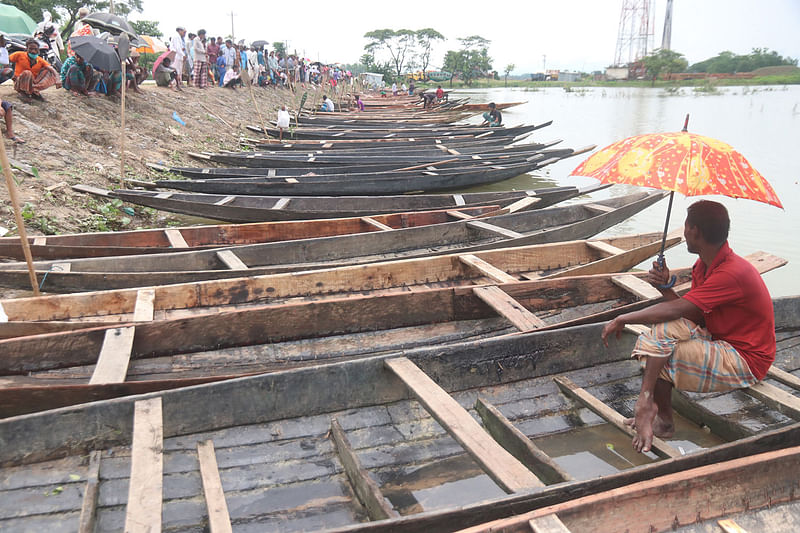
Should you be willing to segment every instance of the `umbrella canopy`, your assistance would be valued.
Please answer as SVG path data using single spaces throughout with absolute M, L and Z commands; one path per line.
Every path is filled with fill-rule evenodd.
M 168 50 L 160 55 L 155 61 L 152 68 L 152 75 L 154 80 L 156 77 L 156 71 L 161 64 L 165 58 L 169 58 L 171 62 L 174 60 L 176 52 Z
M 70 47 L 76 54 L 81 56 L 86 62 L 90 63 L 97 69 L 108 71 L 117 71 L 121 70 L 120 60 L 114 47 L 105 41 L 93 36 L 78 36 L 69 38 Z
M 132 38 L 138 42 L 138 35 L 126 20 L 119 16 L 104 12 L 94 12 L 81 20 L 92 27 L 97 28 L 103 31 L 107 31 L 113 35 L 118 35 L 123 32 L 128 34 Z
M 154 37 L 144 35 L 140 35 L 139 38 L 140 42 L 142 43 L 136 50 L 141 53 L 161 53 L 167 50 L 166 45 L 158 39 Z
M 265 40 L 258 40 L 251 43 L 251 46 L 260 47 L 265 46 L 269 46 L 269 42 Z
M 37 25 L 35 21 L 28 15 L 16 7 L 10 5 L 0 4 L 0 31 L 7 33 L 20 33 L 28 35 L 32 35 L 36 29 Z

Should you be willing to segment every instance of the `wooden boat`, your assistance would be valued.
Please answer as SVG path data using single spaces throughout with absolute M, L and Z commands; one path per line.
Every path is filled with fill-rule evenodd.
M 231 222 L 252 222 L 370 216 L 374 213 L 391 213 L 438 209 L 461 210 L 466 207 L 476 207 L 495 205 L 503 208 L 526 198 L 534 198 L 535 202 L 529 207 L 538 208 L 547 207 L 579 195 L 589 194 L 606 186 L 600 185 L 593 187 L 554 187 L 524 191 L 506 191 L 479 193 L 378 196 L 340 196 L 334 197 L 296 196 L 214 195 L 209 194 L 123 190 L 108 191 L 77 184 L 73 189 L 98 196 L 118 198 L 130 203 L 172 212 Z M 0 255 L 4 255 L 3 241 L 0 237 Z M 20 252 L 10 240 L 13 251 Z
M 653 233 L 588 241 L 574 241 L 477 252 L 473 254 L 449 255 L 329 269 L 161 286 L 150 289 L 133 289 L 0 300 L 0 338 L 30 335 L 98 325 L 133 321 L 140 292 L 147 299 L 152 289 L 152 320 L 161 320 L 254 305 L 281 304 L 289 300 L 316 301 L 365 293 L 384 294 L 391 292 L 419 291 L 436 287 L 471 286 L 491 281 L 506 282 L 625 271 L 653 256 L 661 247 L 661 234 Z M 682 239 L 671 235 L 664 244 L 671 248 Z
M 344 142 L 296 141 L 279 142 L 276 140 L 270 140 L 247 138 L 241 139 L 241 144 L 267 150 L 288 151 L 324 151 L 355 150 L 392 149 L 419 147 L 436 147 L 444 144 L 455 149 L 464 146 L 492 146 L 508 144 L 524 140 L 533 134 L 525 134 L 516 139 L 504 137 L 477 139 L 470 137 L 466 139 L 456 138 L 456 140 L 443 140 L 436 138 L 425 138 L 410 140 L 403 139 L 391 140 L 392 142 L 385 140 L 365 140 L 346 143 Z
M 793 422 L 798 396 L 767 382 L 748 389 L 699 397 L 677 395 L 678 433 L 675 439 L 657 443 L 654 456 L 633 453 L 625 432 L 616 428 L 621 418 L 629 414 L 640 383 L 639 365 L 628 358 L 634 337 L 627 336 L 607 350 L 599 346 L 600 324 L 390 354 L 76 406 L 0 420 L 0 523 L 5 531 L 79 529 L 103 531 L 134 523 L 151 530 L 248 528 L 261 531 L 325 530 L 418 532 L 450 531 L 584 497 L 661 476 L 798 445 L 800 425 Z M 796 372 L 800 365 L 795 340 L 800 309 L 797 297 L 775 300 L 781 370 Z M 796 472 L 796 460 L 773 464 L 756 459 L 768 473 L 763 491 L 744 499 L 760 507 L 772 494 L 779 503 L 791 487 L 771 478 Z M 797 378 L 787 372 L 773 372 L 797 387 Z M 581 457 L 591 458 L 603 471 L 587 469 Z
M 488 129 L 479 127 L 465 128 L 456 127 L 418 130 L 411 129 L 397 130 L 384 130 L 351 129 L 297 128 L 290 131 L 288 137 L 292 139 L 375 139 L 399 137 L 439 137 L 451 135 L 463 135 L 468 134 L 477 136 L 483 134 L 490 135 L 505 135 L 513 137 L 534 131 L 538 126 L 518 126 Z M 266 127 L 267 134 L 277 138 L 279 133 L 276 128 Z M 252 132 L 264 133 L 260 126 L 245 126 Z
M 465 103 L 454 106 L 455 109 L 465 109 L 471 111 L 489 111 L 488 103 Z M 501 110 L 509 109 L 508 108 L 525 104 L 527 101 L 523 102 L 518 102 L 496 103 L 496 109 Z
M 588 238 L 626 219 L 661 199 L 666 193 L 655 191 L 561 207 L 553 207 L 474 220 L 468 218 L 431 227 L 425 226 L 352 235 L 345 235 L 186 252 L 124 256 L 124 260 L 114 257 L 34 262 L 42 291 L 69 292 L 189 282 L 207 279 L 217 279 L 340 266 L 398 259 Z M 31 281 L 25 263 L 0 263 L 0 286 L 26 288 Z
M 797 530 L 800 513 L 800 482 L 796 474 L 800 469 L 800 445 L 682 471 L 547 507 L 512 518 L 499 520 L 465 529 L 460 533 L 527 533 L 539 531 L 570 533 L 614 533 L 620 531 L 646 531 L 655 533 L 673 531 L 719 531 L 739 533 L 749 531 L 791 532 Z

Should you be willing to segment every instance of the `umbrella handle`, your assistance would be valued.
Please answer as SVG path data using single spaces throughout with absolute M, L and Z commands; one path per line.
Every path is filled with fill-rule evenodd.
M 671 289 L 675 285 L 676 281 L 676 275 L 672 275 L 669 281 L 665 284 L 656 285 L 658 289 Z M 659 265 L 660 269 L 663 269 L 664 263 L 664 256 L 662 252 L 658 257 L 657 261 Z

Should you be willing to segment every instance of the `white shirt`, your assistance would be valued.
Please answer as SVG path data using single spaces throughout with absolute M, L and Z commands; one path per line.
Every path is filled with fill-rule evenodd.
M 9 65 L 10 63 L 8 51 L 5 47 L 0 47 L 0 65 Z
M 288 128 L 290 123 L 290 116 L 288 111 L 282 109 L 278 111 L 277 124 L 278 128 Z
M 176 59 L 181 59 L 186 56 L 185 44 L 184 39 L 177 32 L 171 39 L 170 44 L 170 50 L 174 51 Z

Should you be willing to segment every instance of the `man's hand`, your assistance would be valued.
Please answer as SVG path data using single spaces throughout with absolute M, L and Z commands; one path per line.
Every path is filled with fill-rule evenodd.
M 626 323 L 621 315 L 608 322 L 605 326 L 601 334 L 601 337 L 604 344 L 607 348 L 609 346 L 608 341 L 608 337 L 613 333 L 617 339 L 619 339 Z
M 652 267 L 645 278 L 650 284 L 657 287 L 660 285 L 664 285 L 668 283 L 670 279 L 670 271 L 665 261 L 661 265 L 658 260 L 657 260 L 652 263 Z

